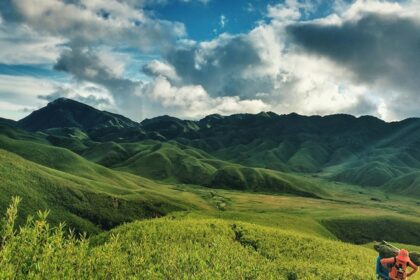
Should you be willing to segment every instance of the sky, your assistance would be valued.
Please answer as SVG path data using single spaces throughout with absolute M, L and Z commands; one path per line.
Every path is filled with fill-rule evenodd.
M 420 116 L 420 0 L 393 1 L 377 0 L 230 0 L 0 0 L 0 117 L 17 120 L 57 98 L 65 97 L 74 99 L 104 110 L 122 114 L 137 121 L 161 115 L 169 115 L 186 119 L 199 119 L 210 114 L 258 113 L 264 111 L 286 114 L 293 112 L 305 115 L 325 115 L 343 113 L 359 116 L 372 115 L 388 121 Z

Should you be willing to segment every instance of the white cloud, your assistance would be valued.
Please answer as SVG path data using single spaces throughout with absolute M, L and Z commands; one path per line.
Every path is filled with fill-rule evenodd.
M 170 80 L 174 81 L 178 81 L 180 79 L 179 78 L 173 66 L 171 65 L 155 59 L 150 62 L 144 66 L 143 71 L 150 75 L 155 76 L 161 76 L 165 77 Z
M 222 29 L 224 29 L 226 25 L 228 22 L 228 21 L 227 17 L 223 14 L 220 16 L 220 20 L 219 24 Z
M 354 20 L 359 20 L 365 15 L 369 13 L 381 14 L 382 15 L 397 14 L 405 12 L 403 8 L 399 3 L 395 2 L 380 1 L 364 0 L 357 0 L 348 7 L 342 12 L 341 17 L 344 21 L 351 20 L 356 21 Z
M 298 8 L 296 7 L 283 4 L 279 4 L 272 6 L 273 5 L 268 5 L 268 15 L 269 17 L 274 19 L 283 21 L 286 20 L 297 20 L 299 19 L 301 15 Z
M 40 94 L 51 92 L 55 87 L 54 82 L 50 80 L 40 79 L 32 77 L 24 76 L 0 75 L 0 91 L 2 95 L 2 99 L 6 99 L 11 98 L 18 97 L 22 99 L 26 98 L 29 99 L 33 98 Z
M 44 64 L 53 63 L 59 56 L 63 48 L 60 45 L 65 42 L 62 39 L 51 36 L 41 36 L 25 25 L 15 26 L 0 23 L 0 63 L 11 64 Z
M 152 1 L 86 0 L 74 1 L 52 0 L 11 0 L 4 2 L 0 2 L 0 12 L 4 22 L 8 23 L 8 32 L 21 28 L 27 28 L 29 32 L 40 38 L 51 38 L 49 42 L 43 41 L 44 45 L 26 44 L 26 48 L 20 47 L 28 55 L 19 58 L 19 55 L 9 55 L 20 59 L 8 62 L 27 60 L 32 62 L 29 57 L 33 52 L 37 53 L 37 61 L 44 60 L 50 62 L 57 61 L 53 69 L 65 72 L 72 76 L 77 84 L 85 82 L 93 83 L 98 87 L 104 87 L 112 96 L 114 101 L 115 109 L 124 112 L 127 116 L 137 119 L 142 118 L 139 92 L 142 82 L 133 80 L 124 76 L 128 64 L 134 61 L 127 55 L 114 51 L 120 48 L 135 49 L 143 53 L 158 53 L 171 48 L 180 39 L 184 38 L 186 34 L 184 24 L 177 22 L 172 22 L 155 18 L 142 9 L 143 5 L 160 4 Z M 0 50 L 0 59 L 7 56 L 10 52 Z M 6 40 L 0 40 L 0 46 L 8 47 Z M 64 43 L 65 47 L 58 45 Z
M 178 38 L 185 36 L 185 26 L 180 23 L 156 19 L 147 16 L 142 9 L 137 9 L 125 2 L 114 0 L 81 0 L 80 4 L 67 3 L 63 1 L 51 0 L 12 0 L 9 8 L 14 12 L 6 14 L 6 20 L 26 24 L 39 33 L 62 38 L 69 40 L 71 46 L 84 46 L 101 43 L 110 46 L 116 46 L 123 45 L 137 48 L 143 51 L 150 51 L 167 48 Z
M 364 94 L 360 94 L 359 100 L 363 102 L 370 101 L 375 108 L 374 112 L 386 120 L 395 120 L 410 117 L 419 117 L 420 113 L 416 105 L 420 100 L 418 93 L 420 83 L 417 74 L 420 65 L 420 61 L 417 55 L 420 42 L 420 5 L 414 1 L 395 3 L 397 2 L 359 0 L 349 5 L 343 5 L 332 21 L 332 18 L 293 24 L 288 29 L 288 33 L 295 43 L 301 47 L 298 53 L 302 55 L 309 53 L 313 59 L 323 57 L 330 61 L 329 69 L 347 69 L 347 74 L 340 77 L 333 73 L 334 80 L 338 84 L 347 84 L 346 88 L 365 87 Z
M 114 111 L 116 107 L 114 99 L 107 89 L 91 83 L 70 81 L 66 82 L 58 82 L 48 79 L 37 78 L 26 76 L 22 76 L 0 75 L 0 117 L 11 118 L 17 120 L 26 116 L 31 111 L 46 105 L 48 102 L 60 97 L 72 98 L 97 107 L 103 109 Z
M 38 99 L 38 95 L 48 94 L 55 90 L 55 85 L 53 81 L 25 76 L 0 75 L 0 98 L 2 105 L 3 103 L 0 117 L 11 118 L 16 120 L 23 117 L 28 113 L 23 109 L 34 109 L 40 105 L 45 104 Z
M 173 86 L 165 77 L 157 77 L 153 82 L 145 87 L 144 94 L 148 97 L 162 105 L 166 108 L 171 109 L 177 116 L 196 119 L 207 115 L 216 113 L 223 114 L 244 113 L 242 112 L 256 113 L 269 110 L 270 106 L 262 101 L 257 99 L 247 100 L 241 100 L 238 96 L 230 97 L 219 97 L 213 98 L 209 96 L 202 86 L 192 85 L 188 85 L 179 87 Z
M 299 0 L 286 0 L 282 3 L 273 5 L 269 4 L 267 6 L 267 16 L 272 19 L 276 21 L 284 23 L 287 22 L 299 20 L 302 16 L 309 13 L 314 11 L 319 3 L 319 1 Z

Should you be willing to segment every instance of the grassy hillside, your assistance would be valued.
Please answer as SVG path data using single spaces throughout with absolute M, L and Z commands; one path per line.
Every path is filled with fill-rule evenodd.
M 16 194 L 24 197 L 21 216 L 34 213 L 35 209 L 51 209 L 49 220 L 55 223 L 63 219 L 71 226 L 94 233 L 133 219 L 160 216 L 176 209 L 189 211 L 172 212 L 167 217 L 128 224 L 87 240 L 65 239 L 60 231 L 51 230 L 42 222 L 30 224 L 17 235 L 4 239 L 0 252 L 1 278 L 8 278 L 12 275 L 26 279 L 49 277 L 77 279 L 84 278 L 164 278 L 179 279 L 187 277 L 203 279 L 266 279 L 271 277 L 279 279 L 373 279 L 373 270 L 376 253 L 371 249 L 341 242 L 336 239 L 354 242 L 327 225 L 325 221 L 334 221 L 338 228 L 357 237 L 364 237 L 371 232 L 398 233 L 394 236 L 398 242 L 411 241 L 400 237 L 398 224 L 389 223 L 379 229 L 377 216 L 391 217 L 393 222 L 403 218 L 411 222 L 403 225 L 408 234 L 418 232 L 412 223 L 418 220 L 419 210 L 414 201 L 408 200 L 401 204 L 401 198 L 390 196 L 391 201 L 383 205 L 369 198 L 380 194 L 375 191 L 359 194 L 357 187 L 341 186 L 356 193 L 347 194 L 337 185 L 330 185 L 321 179 L 307 177 L 311 182 L 333 190 L 331 199 L 327 200 L 290 196 L 268 195 L 199 187 L 190 185 L 164 186 L 127 173 L 109 172 L 125 176 L 132 187 L 114 189 L 98 180 L 87 179 L 45 167 L 4 151 L 0 151 L 0 161 L 6 165 L 0 165 L 0 174 L 6 183 L 1 191 L 5 198 Z M 337 217 L 359 217 L 346 226 L 336 222 Z M 364 241 L 369 242 L 378 236 L 370 235 Z M 8 201 L 1 201 L 1 205 L 7 205 Z
M 391 241 L 395 241 L 407 244 L 420 245 L 420 223 L 409 219 L 410 218 L 396 217 L 382 217 L 374 217 L 361 219 L 358 217 L 352 217 L 331 219 L 323 221 L 323 223 L 326 227 L 330 231 L 341 240 L 358 244 L 364 244 L 373 241 L 379 241 L 384 240 Z
M 137 193 L 144 189 L 144 185 L 140 184 L 135 189 L 133 181 L 131 187 L 125 189 L 121 186 L 112 185 L 95 180 L 86 179 L 48 168 L 37 164 L 0 149 L 0 175 L 2 179 L 0 186 L 0 210 L 4 211 L 12 196 L 19 196 L 25 198 L 21 209 L 25 215 L 33 214 L 38 210 L 51 210 L 50 218 L 55 224 L 65 221 L 70 228 L 74 228 L 81 232 L 95 233 L 114 227 L 119 224 L 137 219 L 147 218 L 165 215 L 168 212 L 181 209 L 181 205 L 163 197 L 144 196 Z
M 343 243 L 323 236 L 317 236 L 291 228 L 286 230 L 284 222 L 276 227 L 265 226 L 243 222 L 230 218 L 220 219 L 210 218 L 198 214 L 185 216 L 180 213 L 163 218 L 127 224 L 89 239 L 66 238 L 60 229 L 49 228 L 43 220 L 32 222 L 15 234 L 11 233 L 10 229 L 15 213 L 12 207 L 2 231 L 4 238 L 0 252 L 1 278 L 8 278 L 12 276 L 23 279 L 46 278 L 84 279 L 88 278 L 99 279 L 141 278 L 150 279 L 273 279 L 374 279 L 374 268 L 377 253 L 372 250 L 372 243 L 368 246 L 360 246 Z M 395 244 L 412 250 L 418 247 Z M 411 279 L 420 279 L 418 274 Z M 299 227 L 306 227 L 301 222 Z
M 97 164 L 93 163 L 74 153 L 66 149 L 56 147 L 42 143 L 36 143 L 32 141 L 21 140 L 17 140 L 0 135 L 0 148 L 14 153 L 26 159 L 53 169 L 59 170 L 68 173 L 88 179 L 113 184 L 124 184 L 128 186 L 132 185 L 125 175 L 122 175 Z
M 96 146 L 83 154 L 88 158 L 116 169 L 133 173 L 146 177 L 173 183 L 185 183 L 211 187 L 253 191 L 285 193 L 298 195 L 315 197 L 324 194 L 318 187 L 305 180 L 299 180 L 299 177 L 261 168 L 252 168 L 220 160 L 200 150 L 173 142 L 165 143 L 154 141 L 144 141 L 138 143 L 134 150 L 134 144 L 129 145 L 125 144 L 107 143 Z M 127 156 L 132 155 L 126 160 L 113 165 L 111 163 Z M 102 147 L 107 148 L 106 152 Z
M 32 222 L 15 234 L 10 231 L 15 215 L 13 207 L 7 217 L 8 223 L 3 225 L 3 241 L 0 253 L 1 277 L 33 279 L 37 278 L 96 279 L 120 278 L 177 279 L 193 278 L 198 279 L 265 279 L 269 278 L 284 279 L 373 279 L 372 271 L 375 255 L 372 250 L 289 231 L 238 222 L 213 219 L 181 219 L 167 218 L 124 225 L 106 234 L 94 238 L 90 241 L 64 238 L 61 230 L 50 229 L 43 220 Z

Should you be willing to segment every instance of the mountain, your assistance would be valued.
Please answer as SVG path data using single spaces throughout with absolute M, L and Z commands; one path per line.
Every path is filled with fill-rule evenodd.
M 87 130 L 95 128 L 135 128 L 139 126 L 139 124 L 123 116 L 104 111 L 101 111 L 82 103 L 66 98 L 61 98 L 49 103 L 47 106 L 33 112 L 28 116 L 18 122 L 18 125 L 22 128 L 32 131 L 43 130 L 53 128 L 59 128 L 72 127 L 79 128 L 82 130 Z
M 192 138 L 198 136 L 197 131 L 201 129 L 197 122 L 188 120 L 183 120 L 173 117 L 164 115 L 166 116 L 162 116 L 150 119 L 146 119 L 141 122 L 142 128 L 147 131 L 155 132 L 161 135 L 166 139 L 172 139 L 177 137 L 181 137 Z
M 228 116 L 212 115 L 204 118 L 196 123 L 199 128 L 187 133 L 183 131 L 177 134 L 166 134 L 166 141 L 175 141 L 184 145 L 200 149 L 218 159 L 250 167 L 268 169 L 286 172 L 294 172 L 306 174 L 316 174 L 332 181 L 339 181 L 363 186 L 376 187 L 383 187 L 393 192 L 400 192 L 408 195 L 420 193 L 420 187 L 411 182 L 409 188 L 403 185 L 410 177 L 410 182 L 420 181 L 419 173 L 420 169 L 420 119 L 413 118 L 397 122 L 388 123 L 374 117 L 369 116 L 355 117 L 350 115 L 308 116 L 302 116 L 297 114 L 281 115 L 269 112 L 254 115 L 250 114 L 240 114 Z M 154 127 L 165 127 L 166 121 L 160 126 L 158 117 L 154 121 Z
M 312 174 L 330 181 L 338 181 L 368 187 L 380 187 L 392 191 L 418 195 L 420 191 L 415 182 L 420 181 L 420 120 L 414 119 L 388 123 L 371 116 L 356 117 L 343 114 L 324 116 L 302 116 L 297 114 L 279 115 L 272 112 L 264 112 L 257 114 L 237 114 L 229 116 L 210 115 L 198 121 L 184 120 L 169 116 L 160 116 L 137 123 L 122 116 L 98 110 L 78 102 L 67 99 L 58 99 L 18 122 L 19 126 L 31 131 L 41 130 L 45 141 L 52 145 L 65 148 L 101 165 L 158 180 L 170 182 L 198 184 L 207 186 L 269 191 L 278 189 L 275 184 L 282 185 L 277 179 L 284 178 L 286 173 Z M 260 178 L 272 178 L 276 171 L 275 181 Z M 293 190 L 303 190 L 299 187 L 292 186 Z M 411 182 L 409 187 L 402 186 L 407 182 Z

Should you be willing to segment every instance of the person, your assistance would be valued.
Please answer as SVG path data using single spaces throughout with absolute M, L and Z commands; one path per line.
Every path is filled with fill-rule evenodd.
M 418 267 L 411 261 L 408 251 L 404 249 L 400 249 L 396 257 L 389 258 L 385 258 L 380 261 L 382 266 L 386 268 L 389 264 L 391 267 L 391 269 L 389 273 L 389 279 L 392 280 L 404 280 L 411 276 L 418 271 Z M 411 266 L 412 270 L 410 273 L 407 273 L 407 268 Z
M 385 268 L 381 263 L 381 259 L 380 254 L 377 258 L 376 263 L 376 275 L 378 280 L 390 280 L 389 275 L 389 264 L 387 268 Z

